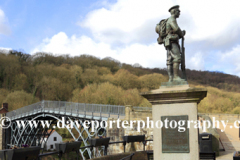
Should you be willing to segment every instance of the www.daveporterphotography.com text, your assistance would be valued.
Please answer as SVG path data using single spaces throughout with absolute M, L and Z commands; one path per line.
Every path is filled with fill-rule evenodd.
M 203 132 L 206 132 L 208 128 L 212 127 L 213 128 L 220 128 L 220 125 L 224 126 L 223 127 L 222 132 L 225 130 L 228 123 L 228 121 L 221 120 L 221 121 L 215 119 L 215 117 L 212 118 L 212 123 L 208 120 L 169 120 L 167 117 L 164 121 L 159 120 L 155 121 L 155 122 L 148 117 L 147 116 L 146 121 L 140 120 L 119 120 L 121 119 L 113 120 L 72 120 L 68 120 L 64 117 L 63 117 L 55 124 L 57 125 L 52 125 L 52 121 L 46 120 L 16 120 L 16 124 L 19 128 L 32 127 L 36 128 L 40 126 L 44 128 L 46 127 L 50 129 L 51 125 L 55 128 L 65 128 L 70 129 L 75 127 L 79 128 L 82 126 L 85 128 L 90 128 L 92 132 L 93 131 L 97 128 L 101 127 L 102 128 L 113 128 L 114 124 L 118 128 L 133 128 L 139 132 L 144 128 L 161 128 L 163 127 L 173 129 L 177 129 L 179 133 L 180 132 L 185 132 L 187 128 L 193 127 L 197 129 L 197 128 L 201 128 Z M 0 124 L 2 128 L 6 128 L 10 127 L 11 121 L 8 117 L 8 120 L 6 117 L 4 120 L 2 116 Z M 240 121 L 235 121 L 233 125 L 235 128 L 239 128 L 239 125 Z

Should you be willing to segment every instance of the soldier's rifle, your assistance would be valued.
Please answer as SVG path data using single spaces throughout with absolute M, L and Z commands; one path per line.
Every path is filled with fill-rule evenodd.
M 181 59 L 181 63 L 182 77 L 184 79 L 187 81 L 186 73 L 185 68 L 185 54 L 184 39 L 184 35 L 182 38 L 182 46 L 181 44 L 182 48 Z

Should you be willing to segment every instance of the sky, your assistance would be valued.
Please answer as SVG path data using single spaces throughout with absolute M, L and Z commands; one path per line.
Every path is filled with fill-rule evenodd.
M 175 5 L 180 5 L 181 15 L 176 21 L 182 30 L 186 30 L 185 41 L 185 46 L 186 68 L 203 71 L 205 70 L 222 72 L 240 77 L 240 23 L 239 0 L 152 0 L 60 0 L 24 0 L 18 1 L 10 0 L 0 1 L 0 49 L 11 49 L 31 54 L 43 51 L 51 53 L 55 55 L 69 54 L 71 56 L 79 56 L 83 54 L 87 54 L 95 56 L 99 58 L 111 57 L 121 62 L 133 65 L 137 63 L 144 67 L 153 68 L 166 68 L 166 52 L 163 45 L 158 45 L 157 40 L 158 35 L 155 31 L 155 26 L 160 20 L 168 18 L 170 15 L 168 9 Z

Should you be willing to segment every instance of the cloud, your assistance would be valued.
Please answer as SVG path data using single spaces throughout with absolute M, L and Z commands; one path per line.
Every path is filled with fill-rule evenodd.
M 120 61 L 123 63 L 127 63 L 132 64 L 139 63 L 145 67 L 164 67 L 166 62 L 166 54 L 164 48 L 155 43 L 148 45 L 146 45 L 135 43 L 131 45 L 119 48 L 112 49 L 110 45 L 106 43 L 102 42 L 97 42 L 93 41 L 90 37 L 84 36 L 78 37 L 74 35 L 69 37 L 63 32 L 59 32 L 59 33 L 50 38 L 44 39 L 42 43 L 31 51 L 31 54 L 42 51 L 50 52 L 56 55 L 66 54 L 70 54 L 72 56 L 78 56 L 82 54 L 88 54 L 93 55 L 100 58 L 111 57 Z
M 10 28 L 8 24 L 8 21 L 3 11 L 3 10 L 0 9 L 0 34 L 9 35 L 11 32 Z
M 188 68 L 198 70 L 203 70 L 205 69 L 205 65 L 203 57 L 203 54 L 200 52 L 198 52 L 193 55 L 193 56 L 186 60 L 186 68 Z
M 149 1 L 129 0 L 118 0 L 116 3 L 107 5 L 99 9 L 94 10 L 88 13 L 84 20 L 78 23 L 82 27 L 90 29 L 95 39 L 104 42 L 112 44 L 126 44 L 146 41 L 144 42 L 152 43 L 151 39 L 155 39 L 157 35 L 154 30 L 155 26 L 161 19 L 169 17 L 168 9 L 175 4 L 180 4 L 181 14 L 180 18 L 178 19 L 180 27 L 187 30 L 186 38 L 190 41 L 203 41 L 201 40 L 209 41 L 214 46 L 221 46 L 233 42 L 240 37 L 240 16 L 238 8 L 239 0 L 232 0 L 230 4 L 229 1 L 221 1 L 215 0 L 209 1 L 205 0 L 199 1 L 179 0 L 165 1 L 153 0 Z
M 127 44 L 132 43 L 141 42 L 145 39 L 150 40 L 149 36 L 152 38 L 156 39 L 157 35 L 155 32 L 155 28 L 156 24 L 161 20 L 159 19 L 169 15 L 167 11 L 159 8 L 167 8 L 174 4 L 169 1 L 162 3 L 159 1 L 150 1 L 128 0 L 118 0 L 115 4 L 107 5 L 104 7 L 90 12 L 82 22 L 79 22 L 79 26 L 89 28 L 93 35 L 95 39 L 104 42 L 112 44 Z
M 185 40 L 186 44 L 186 67 L 190 69 L 222 71 L 227 73 L 239 75 L 240 66 L 236 61 L 237 52 L 233 48 L 239 45 L 240 39 L 240 14 L 238 14 L 238 0 L 224 1 L 220 2 L 216 0 L 209 1 L 205 0 L 200 1 L 178 0 L 165 1 L 153 0 L 149 1 L 129 0 L 119 0 L 114 3 L 109 3 L 105 0 L 101 8 L 90 11 L 78 24 L 83 28 L 87 28 L 92 33 L 92 37 L 83 35 L 79 36 L 74 35 L 70 36 L 63 32 L 61 32 L 49 38 L 47 38 L 38 46 L 33 49 L 32 53 L 39 51 L 45 51 L 60 54 L 64 54 L 68 53 L 73 56 L 84 54 L 89 54 L 100 58 L 111 57 L 125 63 L 133 64 L 138 63 L 145 67 L 149 67 L 153 68 L 158 67 L 166 67 L 166 52 L 163 46 L 159 46 L 156 41 L 158 35 L 155 32 L 155 26 L 161 19 L 170 17 L 168 10 L 172 5 L 180 4 L 181 16 L 177 19 L 179 26 L 187 31 Z M 224 61 L 218 60 L 225 56 Z
M 11 49 L 12 51 L 12 48 L 8 48 L 0 47 L 0 52 L 3 53 L 8 54 Z
M 219 53 L 219 55 L 222 55 L 219 58 L 218 63 L 220 63 L 222 67 L 221 69 L 224 71 L 226 71 L 228 73 L 238 75 L 240 78 L 240 55 L 239 57 L 240 49 L 240 45 L 238 45 L 234 47 L 229 51 L 227 51 L 223 53 Z M 231 68 L 227 67 L 225 66 L 231 66 Z
M 182 7 L 183 12 L 188 13 L 192 18 L 188 20 L 191 21 L 190 27 L 191 25 L 190 33 L 186 35 L 190 40 L 197 41 L 208 41 L 212 46 L 221 47 L 230 43 L 236 42 L 237 39 L 239 39 L 240 33 L 239 24 L 240 26 L 240 16 L 238 12 L 238 8 L 239 2 L 238 0 L 232 0 L 230 4 L 229 1 L 221 1 L 213 0 L 209 1 L 205 0 L 199 1 L 189 1 L 185 0 L 180 4 L 183 4 Z M 180 17 L 179 22 L 182 22 L 181 17 L 184 21 L 185 14 L 184 16 Z M 180 23 L 184 25 L 185 27 L 184 23 Z
M 78 56 L 82 54 L 89 54 L 94 55 L 98 57 L 105 57 L 110 55 L 114 52 L 110 49 L 110 45 L 101 42 L 99 43 L 94 42 L 92 39 L 86 36 L 76 37 L 76 35 L 69 37 L 63 32 L 59 32 L 59 33 L 55 35 L 51 38 L 48 38 L 44 39 L 42 43 L 31 51 L 31 53 L 33 53 L 41 51 L 52 52 L 52 53 L 61 55 L 62 54 L 69 54 L 72 56 Z
M 133 64 L 138 63 L 142 66 L 144 67 L 157 68 L 162 68 L 166 67 L 166 52 L 162 45 L 161 47 L 156 43 L 151 44 L 149 45 L 145 45 L 137 43 L 134 43 L 120 50 L 119 51 L 117 57 L 116 55 L 116 59 L 121 60 L 119 61 L 127 63 L 129 64 Z

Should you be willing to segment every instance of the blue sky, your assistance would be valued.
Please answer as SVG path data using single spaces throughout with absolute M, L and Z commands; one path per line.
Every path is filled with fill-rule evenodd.
M 181 28 L 187 31 L 185 40 L 186 56 L 186 67 L 191 69 L 200 70 L 220 71 L 226 73 L 240 76 L 240 15 L 238 7 L 240 4 L 240 0 L 231 0 L 231 4 L 226 0 L 171 0 L 167 1 L 161 0 L 70 0 L 40 0 L 25 0 L 19 1 L 7 0 L 5 1 L 0 1 L 0 48 L 5 48 L 17 50 L 23 50 L 27 53 L 33 54 L 41 51 L 50 52 L 57 55 L 66 54 L 73 56 L 78 56 L 82 54 L 89 54 L 100 58 L 111 57 L 124 63 L 133 64 L 138 63 L 145 67 L 153 68 L 158 67 L 162 68 L 166 66 L 166 53 L 163 46 L 158 45 L 156 41 L 157 37 L 155 30 L 156 25 L 161 19 L 170 17 L 168 10 L 171 6 L 178 4 L 180 5 L 181 14 L 178 23 Z
M 0 9 L 4 11 L 5 16 L 8 21 L 7 23 L 11 31 L 11 33 L 0 37 L 1 39 L 1 46 L 3 47 L 12 48 L 17 50 L 22 49 L 29 53 L 33 46 L 38 45 L 45 38 L 56 34 L 62 31 L 69 35 L 75 34 L 79 35 L 82 34 L 86 34 L 86 30 L 82 30 L 76 23 L 84 17 L 89 11 L 94 9 L 98 6 L 98 2 L 90 0 L 84 1 L 73 1 L 63 0 L 59 1 L 55 0 L 51 1 L 45 0 L 25 0 L 21 2 L 19 1 L 8 0 L 1 4 L 0 5 Z

